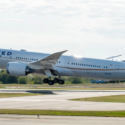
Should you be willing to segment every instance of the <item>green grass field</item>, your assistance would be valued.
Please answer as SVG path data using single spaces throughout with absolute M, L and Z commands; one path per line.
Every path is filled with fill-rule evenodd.
M 71 99 L 73 101 L 88 101 L 101 102 L 114 102 L 121 103 L 125 103 L 125 95 L 115 95 L 111 96 L 107 96 L 95 97 L 85 98 Z
M 114 83 L 102 84 L 94 84 L 89 83 L 85 84 L 66 84 L 62 85 L 56 84 L 52 86 L 50 86 L 47 84 L 0 84 L 0 89 L 43 89 L 47 90 L 45 89 L 49 90 L 47 89 L 54 90 L 52 89 L 61 90 L 125 90 L 125 83 L 120 83 L 112 84 Z
M 87 83 L 89 84 L 66 84 L 62 85 L 56 84 L 52 86 L 50 86 L 47 84 L 40 84 L 42 85 L 35 84 L 37 85 L 30 84 L 32 85 L 28 84 L 23 84 L 25 85 L 21 84 L 0 84 L 0 89 L 42 89 L 49 90 L 47 89 L 52 90 L 125 90 L 125 86 L 124 82 L 122 85 L 121 83 L 117 84 L 91 84 Z
M 66 111 L 50 110 L 26 110 L 10 109 L 0 109 L 0 114 L 11 114 L 26 115 L 38 115 L 36 114 L 43 115 L 48 115 L 63 116 L 93 116 L 108 117 L 125 117 L 125 111 Z
M 29 93 L 0 93 L 0 98 L 15 97 L 28 96 L 32 96 L 41 95 L 43 94 L 39 94 Z

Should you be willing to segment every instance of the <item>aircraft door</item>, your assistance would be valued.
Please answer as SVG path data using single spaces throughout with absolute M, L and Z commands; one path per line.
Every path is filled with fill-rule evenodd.
M 64 65 L 65 67 L 69 67 L 70 65 L 70 60 L 66 60 Z
M 120 65 L 115 65 L 115 72 L 119 72 L 120 69 Z

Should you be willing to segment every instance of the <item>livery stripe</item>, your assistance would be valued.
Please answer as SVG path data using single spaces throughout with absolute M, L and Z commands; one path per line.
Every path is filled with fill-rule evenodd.
M 64 67 L 58 66 L 56 67 L 69 69 L 80 70 L 93 70 L 104 71 L 108 71 L 121 70 L 125 70 L 125 69 L 86 69 L 80 68 L 76 68 Z

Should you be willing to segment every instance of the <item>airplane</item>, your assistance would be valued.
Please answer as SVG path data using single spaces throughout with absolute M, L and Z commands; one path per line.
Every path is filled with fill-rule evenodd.
M 45 75 L 48 77 L 44 79 L 43 78 L 43 82 L 49 84 L 49 85 L 53 85 L 56 83 L 60 83 L 58 84 L 62 85 L 66 82 L 60 78 L 63 76 L 77 77 L 86 78 L 99 79 L 111 81 L 115 81 L 124 80 L 125 78 L 125 63 L 123 62 L 110 60 L 108 59 L 99 59 L 80 57 L 62 55 L 68 50 L 50 54 L 43 53 L 29 52 L 25 50 L 16 51 L 18 50 L 0 49 L 0 68 L 2 69 L 6 69 L 6 70 L 9 75 L 20 76 L 26 76 L 29 74 L 38 74 Z M 56 77 L 53 80 L 52 77 Z

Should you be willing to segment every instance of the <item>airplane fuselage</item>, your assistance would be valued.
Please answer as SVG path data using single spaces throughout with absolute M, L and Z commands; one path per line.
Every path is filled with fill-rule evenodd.
M 115 80 L 124 80 L 125 78 L 125 63 L 123 62 L 108 60 L 99 59 L 87 58 L 79 58 L 71 56 L 61 56 L 58 60 L 58 61 L 54 67 L 55 71 L 56 69 L 60 75 L 61 76 L 70 76 L 88 78 L 98 79 Z M 46 57 L 50 55 L 51 54 L 39 53 L 23 51 L 9 50 L 4 49 L 0 49 L 0 68 L 2 69 L 6 69 L 7 64 L 10 62 L 19 62 L 27 64 L 33 62 L 37 62 L 37 61 Z M 43 74 L 42 71 L 41 74 Z

